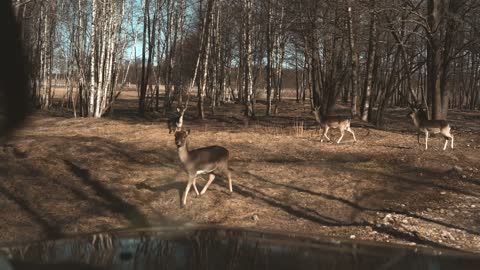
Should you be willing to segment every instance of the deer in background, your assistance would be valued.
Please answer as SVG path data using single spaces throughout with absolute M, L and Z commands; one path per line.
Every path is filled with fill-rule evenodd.
M 183 122 L 184 116 L 185 113 L 188 108 L 189 98 L 190 100 L 189 89 L 191 89 L 192 88 L 194 83 L 195 77 L 194 77 L 191 82 L 190 86 L 191 87 L 186 90 L 187 94 L 187 98 L 183 107 L 181 103 L 179 108 L 178 106 L 177 109 L 178 115 L 170 118 L 167 121 L 167 125 L 169 130 L 169 134 L 173 133 L 171 132 L 181 131 L 183 126 Z M 180 91 L 180 96 L 181 94 L 184 91 Z M 196 72 L 195 70 L 195 75 L 193 76 L 196 76 Z
M 316 107 L 312 110 L 313 116 L 314 114 L 315 119 L 321 128 L 322 128 L 323 132 L 321 136 L 321 142 L 323 142 L 323 137 L 327 138 L 327 140 L 331 141 L 328 136 L 328 132 L 330 128 L 335 129 L 339 129 L 341 133 L 341 137 L 337 140 L 337 144 L 340 143 L 344 135 L 345 131 L 347 131 L 353 135 L 354 142 L 357 142 L 355 135 L 353 131 L 350 126 L 351 122 L 351 118 L 340 116 L 322 116 L 320 112 L 320 107 Z
M 408 115 L 408 117 L 412 118 L 414 124 L 417 129 L 417 139 L 420 144 L 420 133 L 425 133 L 425 150 L 429 149 L 428 148 L 428 139 L 430 133 L 436 134 L 440 133 L 446 140 L 443 149 L 445 151 L 448 144 L 448 140 L 451 139 L 451 147 L 453 150 L 453 145 L 454 137 L 450 132 L 451 128 L 446 120 L 434 120 L 422 119 L 425 117 L 420 117 L 421 111 L 417 108 L 411 106 L 411 111 Z
M 183 107 L 185 108 L 177 108 L 177 112 L 180 114 L 171 118 L 167 120 L 167 125 L 169 130 L 169 134 L 173 133 L 171 132 L 179 131 L 182 129 L 183 123 L 183 119 L 185 112 L 187 109 L 187 107 Z
M 231 172 L 228 166 L 229 158 L 229 151 L 225 148 L 217 145 L 191 150 L 188 149 L 188 137 L 190 133 L 190 130 L 185 131 L 175 131 L 175 141 L 178 151 L 179 157 L 188 175 L 188 181 L 182 200 L 182 205 L 185 206 L 188 194 L 192 184 L 197 196 L 204 194 L 209 186 L 215 178 L 215 173 L 220 172 L 226 175 L 228 179 L 230 192 L 233 192 L 232 187 Z M 208 174 L 210 179 L 199 194 L 196 184 L 196 177 L 203 174 Z

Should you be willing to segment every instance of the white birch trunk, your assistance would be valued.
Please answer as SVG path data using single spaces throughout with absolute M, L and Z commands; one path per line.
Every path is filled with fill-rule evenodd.
M 97 87 L 95 79 L 95 62 L 96 60 L 95 55 L 96 45 L 97 11 L 97 0 L 92 0 L 92 16 L 91 31 L 90 50 L 91 56 L 90 61 L 90 68 L 91 66 L 90 75 L 90 88 L 89 99 L 88 112 L 88 116 L 93 117 L 95 112 L 95 103 L 96 91 Z
M 246 112 L 249 117 L 254 116 L 253 101 L 253 87 L 252 64 L 253 61 L 252 52 L 252 0 L 245 0 L 246 17 L 245 38 L 245 72 L 246 106 L 247 112 Z

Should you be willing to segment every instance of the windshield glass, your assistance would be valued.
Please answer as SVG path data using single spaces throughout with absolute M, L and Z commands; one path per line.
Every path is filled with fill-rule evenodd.
M 137 0 L 19 1 L 2 1 L 0 8 L 0 32 L 6 34 L 0 52 L 0 165 L 0 246 L 9 246 L 118 230 L 197 226 L 219 226 L 236 230 L 246 229 L 357 241 L 368 241 L 382 245 L 397 244 L 407 247 L 477 254 L 480 250 L 480 40 L 478 36 L 480 8 L 476 0 L 448 1 L 428 1 L 220 0 Z

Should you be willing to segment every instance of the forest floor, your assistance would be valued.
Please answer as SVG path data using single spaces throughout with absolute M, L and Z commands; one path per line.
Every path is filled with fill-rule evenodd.
M 233 194 L 229 193 L 224 177 L 217 178 L 204 196 L 198 197 L 191 191 L 185 208 L 180 208 L 180 199 L 186 184 L 186 178 L 179 161 L 173 135 L 168 133 L 164 115 L 151 113 L 145 118 L 138 117 L 136 111 L 136 92 L 122 93 L 113 116 L 100 119 L 72 118 L 59 111 L 36 112 L 24 127 L 6 144 L 0 146 L 0 244 L 28 241 L 122 228 L 164 225 L 179 226 L 186 224 L 210 224 L 324 235 L 337 237 L 449 248 L 480 252 L 480 112 L 451 111 L 448 118 L 454 127 L 455 149 L 442 150 L 444 140 L 440 136 L 430 137 L 428 152 L 418 143 L 412 121 L 406 117 L 407 109 L 388 109 L 385 129 L 368 129 L 352 124 L 359 141 L 356 145 L 348 132 L 340 144 L 321 142 L 307 106 L 292 101 L 282 104 L 276 117 L 259 116 L 257 120 L 246 121 L 241 115 L 242 106 L 230 104 L 218 108 L 214 116 L 208 112 L 206 121 L 197 119 L 193 100 L 185 118 L 185 127 L 192 129 L 189 145 L 193 148 L 214 144 L 225 146 L 230 150 L 233 173 Z M 308 127 L 303 130 L 294 128 L 301 120 Z M 338 139 L 338 131 L 332 130 L 330 136 Z M 198 179 L 197 184 L 201 189 L 206 180 Z M 259 104 L 256 109 L 263 115 L 264 106 Z

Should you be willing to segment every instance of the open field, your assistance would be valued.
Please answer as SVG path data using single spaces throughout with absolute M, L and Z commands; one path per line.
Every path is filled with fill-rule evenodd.
M 195 119 L 195 108 L 189 108 L 184 125 L 191 130 L 190 149 L 217 143 L 231 150 L 233 175 L 233 194 L 228 193 L 225 178 L 217 178 L 204 196 L 196 198 L 192 191 L 185 208 L 180 208 L 180 198 L 186 183 L 186 175 L 181 169 L 172 134 L 168 134 L 164 116 L 150 113 L 147 118 L 138 118 L 134 111 L 136 107 L 135 91 L 122 93 L 113 117 L 98 120 L 66 117 L 54 112 L 39 112 L 32 116 L 28 124 L 7 144 L 0 146 L 0 206 L 2 210 L 0 243 L 25 241 L 134 226 L 212 224 L 300 232 L 369 240 L 447 247 L 480 252 L 480 113 L 451 111 L 449 118 L 454 127 L 455 149 L 442 151 L 443 139 L 438 136 L 430 138 L 428 152 L 416 140 L 416 133 L 405 109 L 388 110 L 386 130 L 381 130 L 352 126 L 360 142 L 354 144 L 350 135 L 346 134 L 341 144 L 321 143 L 307 106 L 290 102 L 281 108 L 278 116 L 248 121 L 240 116 L 241 105 L 229 105 L 218 109 L 215 115 L 204 121 Z M 304 121 L 307 127 L 303 133 L 294 130 L 294 123 Z M 338 138 L 339 133 L 331 130 L 331 137 Z M 206 180 L 198 180 L 198 186 L 202 187 Z M 258 105 L 258 110 L 263 113 L 263 105 Z

